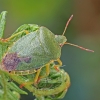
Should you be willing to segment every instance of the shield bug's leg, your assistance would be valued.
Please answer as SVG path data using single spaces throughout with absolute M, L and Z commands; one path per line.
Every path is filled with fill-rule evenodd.
M 38 69 L 35 77 L 33 81 L 34 82 L 27 82 L 23 83 L 18 87 L 22 88 L 27 85 L 31 85 L 32 84 L 36 85 L 38 81 L 41 70 L 41 69 L 42 68 Z
M 39 77 L 41 70 L 41 68 L 37 70 L 36 76 L 35 77 L 33 81 L 34 82 L 26 82 L 21 84 L 20 87 L 21 88 L 25 86 L 25 85 L 29 85 L 32 84 L 36 85 L 40 80 L 41 79 L 49 75 L 50 71 L 49 66 L 51 65 L 49 64 L 44 65 L 46 66 L 46 75 L 42 76 Z
M 24 32 L 26 35 L 30 33 L 26 30 L 22 30 L 24 31 L 21 31 L 17 33 L 6 39 L 6 40 L 10 41 L 8 40 L 11 40 L 15 39 L 15 36 L 17 40 Z
M 62 66 L 62 61 L 58 58 L 57 60 L 59 64 L 58 66 Z
M 45 65 L 46 69 L 46 75 L 42 76 L 39 77 L 37 82 L 41 81 L 39 80 L 48 76 L 50 72 L 50 68 L 48 67 L 50 67 L 50 63 L 49 63 Z
M 59 67 L 62 66 L 62 62 L 59 58 L 56 60 L 58 63 L 59 64 L 55 65 Z
M 46 67 L 46 76 L 48 76 L 50 72 L 49 66 L 51 65 L 49 64 L 47 64 Z
M 32 83 L 36 84 L 38 80 L 41 70 L 41 69 L 42 68 L 38 69 L 36 75 L 34 79 L 34 82 Z
M 59 57 L 56 61 L 60 64 L 54 66 L 54 68 L 58 71 L 59 71 L 59 67 L 62 66 L 62 61 L 60 59 Z
M 29 31 L 25 30 L 25 33 L 28 34 L 29 34 Z
M 30 33 L 26 30 L 22 30 L 24 31 L 21 31 L 15 34 L 10 37 L 5 39 L 1 38 L 0 39 L 0 43 L 6 43 L 10 41 L 10 40 L 14 40 L 14 42 L 16 37 L 16 40 L 20 38 L 23 33 L 27 34 L 26 35 Z
M 8 42 L 7 39 L 0 38 L 0 40 L 1 44 L 3 42 Z

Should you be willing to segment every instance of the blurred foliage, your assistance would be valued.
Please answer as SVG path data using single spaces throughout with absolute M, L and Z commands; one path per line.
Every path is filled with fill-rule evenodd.
M 0 11 L 4 11 L 5 10 L 9 12 L 7 19 L 7 26 L 6 33 L 7 33 L 5 37 L 9 36 L 7 35 L 13 33 L 14 31 L 15 30 L 20 26 L 24 24 L 35 24 L 42 25 L 47 27 L 52 31 L 54 31 L 54 32 L 60 34 L 62 33 L 67 20 L 70 16 L 73 13 L 68 10 L 72 7 L 68 4 L 72 1 L 63 0 L 63 3 L 62 0 L 58 0 L 54 1 L 54 0 L 49 1 L 43 0 L 42 1 L 38 0 L 37 1 L 35 0 L 26 1 L 28 0 L 22 0 L 19 2 L 15 0 L 11 0 L 9 1 L 5 0 L 1 0 L 2 6 L 1 4 L 2 9 L 0 9 Z M 60 29 L 58 28 L 62 29 L 59 33 L 59 30 L 56 32 L 55 31 L 57 29 Z

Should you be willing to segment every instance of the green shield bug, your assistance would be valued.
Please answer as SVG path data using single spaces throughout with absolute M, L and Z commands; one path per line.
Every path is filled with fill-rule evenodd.
M 36 76 L 34 80 L 34 83 L 36 83 L 38 79 L 39 75 L 41 71 L 41 68 L 45 66 L 46 68 L 46 74 L 49 75 L 49 68 L 50 64 L 54 62 L 55 61 L 59 62 L 58 63 L 57 67 L 62 66 L 62 63 L 60 59 L 61 53 L 61 49 L 64 44 L 67 44 L 72 45 L 78 47 L 87 51 L 89 51 L 93 52 L 92 50 L 86 49 L 77 45 L 76 45 L 66 42 L 67 40 L 65 36 L 64 35 L 68 25 L 73 16 L 73 14 L 68 21 L 64 30 L 64 31 L 62 35 L 54 35 L 50 30 L 43 26 L 41 26 L 35 30 L 17 40 L 8 50 L 3 57 L 2 60 L 1 65 L 2 63 L 2 69 L 3 69 L 11 73 L 12 74 L 24 75 L 31 74 L 35 72 L 37 72 Z

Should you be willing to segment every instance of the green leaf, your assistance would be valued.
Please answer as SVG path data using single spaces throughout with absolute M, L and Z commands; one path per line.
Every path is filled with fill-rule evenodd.
M 21 94 L 27 94 L 27 92 L 26 92 L 21 89 L 13 82 L 8 82 L 8 84 L 7 84 L 9 88 Z
M 0 38 L 2 38 L 4 33 L 4 29 L 6 20 L 5 16 L 6 18 L 7 11 L 3 11 L 0 15 Z
M 35 31 L 39 28 L 39 26 L 35 24 L 23 24 L 25 25 L 21 25 L 12 35 L 13 35 L 24 30 L 27 30 L 29 33 Z

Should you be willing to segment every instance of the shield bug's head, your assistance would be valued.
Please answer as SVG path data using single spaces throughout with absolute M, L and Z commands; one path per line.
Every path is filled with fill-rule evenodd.
M 59 45 L 62 46 L 64 45 L 67 40 L 67 38 L 65 36 L 61 35 L 55 35 L 55 38 Z
M 55 35 L 55 39 L 61 47 L 65 44 L 68 44 L 79 48 L 83 50 L 84 50 L 91 52 L 95 52 L 93 50 L 87 49 L 77 45 L 67 42 L 67 39 L 64 35 L 68 26 L 69 23 L 73 17 L 73 15 L 71 15 L 71 16 L 67 22 L 63 33 L 62 35 Z

